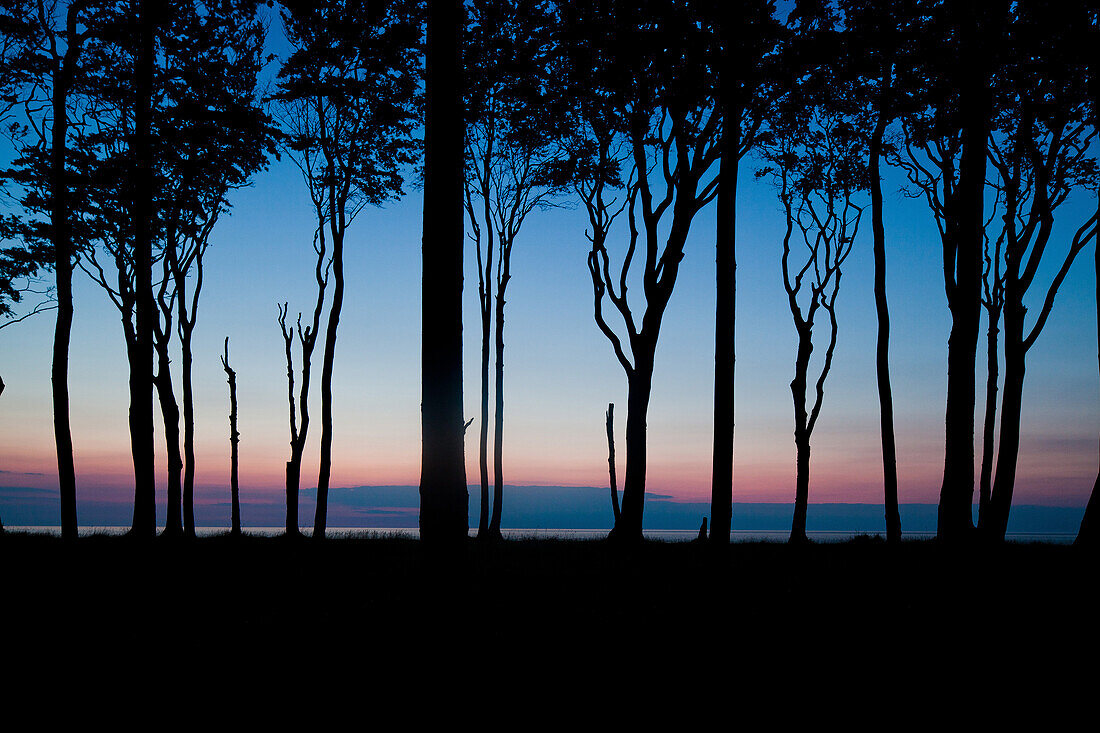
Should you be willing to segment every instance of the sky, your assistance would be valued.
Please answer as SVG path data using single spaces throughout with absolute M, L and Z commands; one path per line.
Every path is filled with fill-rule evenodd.
M 285 157 L 232 197 L 233 209 L 213 233 L 194 343 L 197 439 L 196 503 L 220 507 L 229 495 L 228 389 L 219 358 L 226 335 L 238 384 L 242 501 L 279 505 L 289 444 L 286 367 L 275 305 L 287 300 L 292 315 L 312 309 L 312 209 L 297 169 Z M 554 209 L 532 213 L 515 243 L 506 317 L 504 479 L 508 485 L 607 487 L 604 411 L 614 401 L 621 484 L 625 445 L 626 378 L 593 318 L 584 212 L 567 197 Z M 363 212 L 348 231 L 345 259 L 347 290 L 336 350 L 332 486 L 337 487 L 417 485 L 419 476 L 421 194 L 411 186 L 402 200 Z M 751 176 L 757 161 L 742 161 L 737 206 L 737 317 L 735 502 L 792 503 L 796 468 L 790 383 L 794 368 L 795 334 L 782 285 L 780 259 L 784 221 L 773 187 Z M 942 476 L 948 315 L 938 235 L 925 203 L 901 195 L 902 175 L 887 170 L 884 188 L 900 501 L 934 504 Z M 1092 245 L 1087 246 L 1066 279 L 1048 324 L 1028 359 L 1016 503 L 1082 508 L 1095 479 L 1100 422 Z M 679 276 L 660 335 L 648 423 L 648 490 L 685 503 L 709 498 L 713 400 L 715 211 L 712 203 L 693 222 Z M 839 337 L 820 420 L 812 438 L 810 502 L 881 503 L 882 471 L 879 441 L 870 219 L 867 215 L 848 260 L 838 301 Z M 78 502 L 130 503 L 133 487 L 127 420 L 127 370 L 119 315 L 99 287 L 77 271 L 70 381 Z M 0 400 L 0 488 L 56 489 L 49 376 L 53 325 L 52 312 L 0 331 L 0 373 L 8 386 Z M 479 416 L 480 335 L 474 250 L 467 243 L 464 299 L 464 400 L 466 417 Z M 1028 302 L 1034 314 L 1073 232 L 1095 207 L 1094 195 L 1082 191 L 1059 210 L 1050 251 Z M 313 424 L 303 466 L 302 487 L 315 486 L 320 423 Z M 467 432 L 467 478 L 477 499 L 477 421 Z M 977 455 L 985 377 L 984 322 L 978 357 Z M 158 496 L 163 501 L 164 445 L 158 421 Z M 623 250 L 627 229 L 620 223 L 612 232 L 611 254 Z M 316 380 L 310 410 L 320 415 Z M 315 357 L 315 379 L 320 376 L 321 347 Z

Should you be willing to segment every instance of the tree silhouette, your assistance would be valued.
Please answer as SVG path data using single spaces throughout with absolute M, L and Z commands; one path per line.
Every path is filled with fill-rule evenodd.
M 332 380 L 337 332 L 344 299 L 344 245 L 347 228 L 366 205 L 380 205 L 403 194 L 403 171 L 416 161 L 417 145 L 412 136 L 417 110 L 416 48 L 419 40 L 419 25 L 415 3 L 360 0 L 329 0 L 325 2 L 286 2 L 282 14 L 285 31 L 295 50 L 280 72 L 277 98 L 295 124 L 289 129 L 289 147 L 314 200 L 318 229 L 327 229 L 331 248 L 333 284 L 321 375 L 321 440 L 314 538 L 324 538 L 327 524 L 327 500 L 331 471 L 332 433 Z
M 914 27 L 919 16 L 919 2 L 911 0 L 886 4 L 867 0 L 842 0 L 840 4 L 845 31 L 842 37 L 844 63 L 854 85 L 852 93 L 864 101 L 870 127 L 866 130 L 874 263 L 874 292 L 877 320 L 876 364 L 884 486 L 884 503 L 887 540 L 896 543 L 901 537 L 894 416 L 889 360 L 890 322 L 886 274 L 886 240 L 883 212 L 881 166 L 890 143 L 887 132 L 906 107 L 911 91 L 901 87 L 906 77 L 898 68 L 911 66 L 916 52 Z
M 291 456 L 286 465 L 286 536 L 293 538 L 299 537 L 299 495 L 301 462 L 309 426 L 308 396 L 311 377 L 312 356 L 319 330 L 319 323 L 328 281 L 330 263 L 326 256 L 325 240 L 322 228 L 315 237 L 314 245 L 317 256 L 315 274 L 317 285 L 317 296 L 312 325 L 302 328 L 300 312 L 297 321 L 297 327 L 286 325 L 288 303 L 279 306 L 278 322 L 283 336 L 287 368 Z M 297 333 L 302 361 L 302 382 L 296 407 L 295 401 L 293 353 L 294 333 Z
M 714 16 L 714 30 L 721 45 L 717 58 L 717 109 L 722 121 L 717 145 L 720 157 L 716 197 L 717 213 L 716 250 L 716 311 L 714 421 L 710 539 L 714 544 L 728 544 L 731 530 L 734 445 L 734 405 L 736 270 L 736 243 L 735 236 L 736 194 L 739 162 L 754 146 L 774 93 L 766 68 L 768 58 L 779 41 L 781 28 L 774 16 L 775 4 L 770 0 L 738 0 L 732 5 L 720 1 L 706 11 Z
M 1005 376 L 996 471 L 983 528 L 987 537 L 1003 541 L 1007 527 L 1017 469 L 1025 360 L 1047 321 L 1058 291 L 1078 253 L 1096 233 L 1097 219 L 1095 212 L 1077 228 L 1044 295 L 1041 307 L 1028 329 L 1024 300 L 1049 249 L 1055 211 L 1074 190 L 1094 187 L 1098 168 L 1087 152 L 1097 132 L 1090 119 L 1085 73 L 1076 44 L 1081 40 L 1079 29 L 1089 27 L 1085 8 L 1037 0 L 1018 4 L 1011 33 L 1013 55 L 1005 69 L 1004 98 L 997 100 L 1004 109 L 998 117 L 998 130 L 991 136 L 989 158 L 997 176 L 998 199 L 1002 209 L 1003 272 Z
M 155 40 L 156 70 L 151 82 L 156 102 L 151 104 L 151 181 L 141 185 L 156 192 L 152 228 L 161 276 L 155 295 L 156 310 L 151 325 L 158 366 L 155 382 L 160 398 L 167 445 L 169 494 L 166 533 L 194 536 L 193 488 L 195 471 L 192 342 L 203 281 L 203 258 L 219 216 L 230 207 L 226 196 L 265 166 L 274 130 L 256 99 L 257 76 L 262 65 L 263 27 L 255 19 L 255 2 L 243 1 L 207 5 L 186 1 L 162 7 Z M 128 227 L 130 207 L 113 197 L 126 185 L 132 186 L 130 131 L 129 90 L 106 81 L 100 90 L 97 134 L 89 138 L 105 161 L 93 197 L 101 212 L 116 212 L 99 217 L 106 222 L 101 247 L 113 268 L 109 276 L 96 250 L 90 248 L 84 267 L 108 294 L 122 315 L 132 374 L 139 375 L 145 370 L 139 323 L 135 316 L 144 297 L 139 253 Z M 179 407 L 175 397 L 170 366 L 170 347 L 173 330 L 178 333 L 182 357 L 184 453 L 180 454 Z M 134 437 L 135 475 L 151 461 L 147 445 Z M 136 510 L 148 521 L 146 481 L 137 480 Z M 131 430 L 142 439 L 139 425 Z M 139 388 L 132 378 L 132 391 Z
M 700 29 L 696 15 L 673 3 L 609 1 L 593 3 L 566 3 L 564 9 L 563 38 L 570 60 L 570 92 L 575 98 L 574 140 L 571 144 L 574 185 L 589 215 L 591 249 L 587 260 L 593 284 L 595 319 L 628 377 L 626 463 L 621 512 L 612 536 L 627 541 L 641 540 L 646 465 L 646 417 L 650 399 L 655 354 L 661 323 L 674 287 L 692 219 L 716 195 L 717 179 L 707 175 L 720 156 L 716 138 L 721 116 L 714 110 L 712 82 L 706 71 L 713 56 L 713 35 Z M 627 299 L 627 276 L 641 236 L 644 256 L 643 288 L 646 304 L 639 327 Z M 612 276 L 607 241 L 610 226 L 625 209 L 629 233 L 628 246 L 617 277 Z M 619 313 L 627 334 L 626 344 L 608 324 L 601 309 L 605 295 Z M 631 169 L 624 183 L 619 172 L 625 164 Z
M 943 247 L 944 281 L 952 323 L 949 339 L 944 475 L 939 504 L 938 537 L 951 542 L 967 538 L 973 528 L 971 513 L 974 479 L 975 362 L 981 306 L 984 236 L 984 193 L 986 170 L 986 142 L 992 126 L 992 84 L 1000 59 L 1009 2 L 997 0 L 975 4 L 953 0 L 930 6 L 919 22 L 920 63 L 898 71 L 906 74 L 901 87 L 919 91 L 902 119 L 905 144 L 893 162 L 905 169 L 915 196 L 924 197 L 934 215 Z
M 796 454 L 796 495 L 790 542 L 806 543 L 811 439 L 823 403 L 824 386 L 832 365 L 838 330 L 836 306 L 844 264 L 851 251 L 865 209 L 860 200 L 869 183 L 863 120 L 850 107 L 854 96 L 825 65 L 799 81 L 772 120 L 767 138 L 761 145 L 761 157 L 768 163 L 756 175 L 769 178 L 776 186 L 786 221 L 782 260 L 784 285 L 798 340 L 794 378 L 790 384 L 794 405 Z M 807 395 L 816 320 L 822 311 L 827 318 L 828 343 L 814 382 L 814 399 L 808 404 Z M 829 16 L 798 18 L 800 40 L 821 48 L 832 38 Z
M 464 117 L 461 84 L 461 47 L 465 14 L 462 0 L 432 0 L 427 9 L 426 79 L 425 90 L 423 268 L 422 295 L 422 451 L 420 488 L 420 535 L 426 542 L 453 543 L 463 540 L 468 534 L 468 498 L 464 459 L 464 427 L 462 397 L 462 312 L 464 191 L 463 186 Z
M 0 6 L 0 34 L 5 40 L 0 75 L 6 96 L 22 109 L 24 120 L 7 128 L 17 153 L 13 169 L 4 174 L 22 190 L 19 196 L 23 215 L 16 220 L 20 238 L 47 252 L 43 260 L 54 269 L 57 306 L 51 372 L 55 449 L 57 458 L 62 537 L 75 540 L 77 533 L 76 485 L 69 407 L 68 363 L 73 317 L 72 275 L 77 256 L 86 242 L 80 214 L 82 204 L 80 192 L 74 189 L 87 160 L 74 148 L 75 138 L 86 130 L 82 111 L 87 102 L 86 80 L 103 61 L 98 50 L 106 12 L 95 0 L 73 0 L 64 6 L 58 1 L 6 0 Z
M 479 465 L 481 480 L 481 503 L 478 539 L 500 539 L 503 490 L 504 334 L 505 293 L 511 279 L 511 249 L 530 212 L 551 206 L 550 199 L 564 187 L 557 163 L 557 143 L 562 133 L 555 112 L 560 105 L 553 83 L 547 80 L 553 65 L 550 57 L 553 16 L 550 4 L 544 0 L 478 0 L 471 5 L 465 45 L 466 169 L 465 204 L 477 256 L 482 340 Z M 494 490 L 491 519 L 488 512 L 488 470 L 487 466 L 490 332 L 495 318 L 495 343 Z
M 224 354 L 221 360 L 223 368 L 227 376 L 227 382 L 229 386 L 230 403 L 229 423 L 230 427 L 231 461 L 230 486 L 231 490 L 231 535 L 238 538 L 241 534 L 241 525 L 238 472 L 238 448 L 240 435 L 237 428 L 236 372 L 230 367 L 228 347 L 230 337 L 226 336 L 224 344 Z

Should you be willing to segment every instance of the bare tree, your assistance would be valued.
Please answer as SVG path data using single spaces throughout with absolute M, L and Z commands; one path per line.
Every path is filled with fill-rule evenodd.
M 240 436 L 237 426 L 236 372 L 230 367 L 228 349 L 229 339 L 227 335 L 224 344 L 224 354 L 221 359 L 222 365 L 227 377 L 227 382 L 229 386 L 230 404 L 229 422 L 230 426 L 231 460 L 230 486 L 231 490 L 231 535 L 238 538 L 241 534 L 241 525 L 238 472 L 238 448 Z

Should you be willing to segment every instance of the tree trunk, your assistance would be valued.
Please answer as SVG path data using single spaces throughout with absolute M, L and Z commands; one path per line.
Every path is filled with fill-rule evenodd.
M 1006 534 L 1016 474 L 1020 441 L 1020 428 L 1026 353 L 1023 342 L 1024 317 L 1026 310 L 1020 301 L 1021 295 L 1011 276 L 1006 288 L 1005 323 L 1005 373 L 1001 412 L 1000 438 L 998 449 L 996 469 L 989 506 L 989 518 L 984 529 L 984 536 L 994 542 L 1003 541 Z
M 610 488 L 614 522 L 618 523 L 620 515 L 620 510 L 617 483 L 615 463 L 614 430 L 614 403 L 609 403 L 606 415 L 606 429 L 608 445 L 609 482 Z
M 184 323 L 181 332 L 181 342 L 182 364 L 181 368 L 184 426 L 183 520 L 185 537 L 195 538 L 194 494 L 195 472 L 195 414 L 192 375 L 193 370 L 192 337 L 193 324 Z
M 230 426 L 231 460 L 231 500 L 232 504 L 231 515 L 231 535 L 238 538 L 241 534 L 241 525 L 239 495 L 238 468 L 238 453 L 239 435 L 237 424 L 236 373 L 229 365 L 228 352 L 229 336 L 225 338 L 225 353 L 222 364 L 227 376 L 230 398 L 230 412 L 229 416 Z
M 180 451 L 180 410 L 174 395 L 167 341 L 156 346 L 158 361 L 158 371 L 154 381 L 159 399 L 165 430 L 167 465 L 167 495 L 166 518 L 164 536 L 177 537 L 183 533 L 181 509 L 182 497 L 182 479 L 183 461 Z
M 987 313 L 989 325 L 987 333 L 987 376 L 983 430 L 983 447 L 979 483 L 979 499 L 978 530 L 984 531 L 988 523 L 995 442 L 999 373 L 999 332 L 1000 308 L 988 308 Z
M 337 331 L 342 308 L 344 289 L 343 256 L 343 227 L 340 221 L 339 233 L 333 232 L 333 250 L 332 260 L 334 280 L 333 298 L 327 327 L 320 388 L 322 401 L 321 408 L 321 425 L 320 460 L 313 539 L 324 539 L 327 526 L 327 502 L 331 471 L 332 433 L 332 378 Z
M 945 423 L 945 459 L 938 514 L 938 537 L 946 542 L 967 539 L 973 530 L 972 511 L 974 485 L 975 361 L 980 322 L 982 267 L 984 237 L 983 202 L 991 102 L 988 61 L 979 57 L 984 47 L 977 35 L 984 31 L 977 23 L 973 35 L 963 34 L 973 68 L 967 75 L 968 87 L 961 90 L 962 148 L 954 210 L 948 223 L 948 235 L 954 239 L 955 255 L 952 269 L 954 273 L 953 291 L 949 299 L 952 323 L 948 346 L 948 375 Z
M 501 539 L 501 527 L 503 480 L 503 425 L 504 403 L 504 332 L 505 320 L 504 316 L 506 301 L 505 295 L 510 276 L 510 259 L 511 243 L 502 243 L 501 250 L 498 260 L 498 284 L 496 296 L 495 331 L 495 399 L 494 432 L 494 491 L 492 515 L 489 528 L 489 539 Z
M 485 268 L 479 275 L 479 305 L 481 320 L 482 349 L 481 354 L 481 421 L 479 435 L 479 466 L 481 490 L 479 512 L 478 539 L 489 539 L 489 496 L 488 463 L 489 377 L 491 342 L 491 320 L 492 308 L 490 284 L 492 282 L 494 241 L 495 239 L 489 194 L 493 145 L 492 124 L 489 123 L 482 174 L 486 184 L 483 192 L 483 218 L 485 249 Z M 479 237 L 477 244 L 480 253 L 481 241 Z
M 465 13 L 460 0 L 436 0 L 428 5 L 427 21 L 422 313 L 422 454 L 420 530 L 424 541 L 461 542 L 468 533 L 468 496 L 464 466 L 462 384 L 462 293 L 464 220 L 463 207 L 464 157 L 463 153 L 464 119 L 461 95 L 461 67 L 460 42 Z
M 491 310 L 481 307 L 482 344 L 481 357 L 481 415 L 479 439 L 480 504 L 479 511 L 478 539 L 487 539 L 489 535 L 489 502 L 488 465 L 489 376 L 491 341 Z M 491 246 L 486 249 L 491 253 Z
M 54 75 L 52 88 L 53 106 L 53 126 L 51 132 L 50 190 L 52 194 L 50 214 L 56 283 L 57 312 L 54 335 L 51 374 L 55 446 L 57 458 L 62 538 L 73 541 L 77 535 L 76 483 L 70 420 L 68 378 L 69 350 L 74 310 L 72 285 L 73 257 L 66 171 L 68 118 L 67 113 L 67 98 L 80 50 L 74 39 L 75 32 L 66 34 L 67 46 L 60 70 Z M 75 8 L 70 5 L 67 26 L 71 30 L 75 28 Z
M 135 477 L 135 495 L 132 534 L 139 537 L 154 536 L 156 527 L 153 422 L 153 327 L 154 309 L 151 272 L 153 227 L 152 174 L 152 155 L 150 137 L 150 110 L 152 98 L 152 76 L 154 60 L 154 23 L 152 1 L 142 0 L 139 22 L 139 44 L 135 72 L 135 102 L 133 143 L 134 171 L 133 181 L 135 301 L 135 331 L 130 362 L 130 425 Z
M 887 102 L 893 69 L 888 67 L 884 80 L 883 98 L 879 105 L 878 116 L 871 140 L 869 154 L 869 174 L 871 185 L 872 220 L 874 263 L 874 294 L 878 323 L 876 349 L 876 370 L 880 412 L 880 429 L 884 484 L 884 507 L 887 541 L 893 543 L 901 541 L 901 529 L 898 492 L 896 448 L 889 360 L 890 321 L 886 287 L 886 260 L 880 163 L 883 140 L 887 124 Z
M 296 537 L 300 536 L 299 525 L 299 503 L 298 499 L 300 479 L 301 459 L 301 451 L 293 446 L 291 460 L 286 463 L 286 523 L 285 532 L 288 537 Z
M 807 379 L 810 358 L 813 350 L 811 333 L 808 327 L 799 330 L 799 338 L 796 356 L 795 376 L 790 385 L 793 401 L 795 418 L 796 470 L 796 493 L 792 527 L 789 539 L 790 544 L 804 543 L 807 541 L 806 526 L 808 507 L 809 463 L 810 455 L 810 438 L 806 405 Z
M 647 461 L 647 415 L 652 385 L 654 343 L 644 344 L 639 341 L 636 353 L 635 368 L 628 378 L 628 393 L 626 439 L 626 466 L 620 515 L 613 531 L 613 536 L 617 541 L 640 542 L 642 538 L 642 529 Z
M 709 536 L 711 542 L 718 545 L 729 544 L 732 521 L 732 493 L 734 450 L 735 364 L 735 312 L 736 276 L 735 221 L 741 110 L 735 98 L 736 91 L 731 86 L 722 87 L 723 127 L 717 199 L 716 264 L 716 312 L 711 514 Z M 727 62 L 723 71 L 723 78 L 733 82 L 731 63 Z

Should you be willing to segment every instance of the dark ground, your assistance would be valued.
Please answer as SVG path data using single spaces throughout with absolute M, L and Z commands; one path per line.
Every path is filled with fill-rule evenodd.
M 714 710 L 751 709 L 773 722 L 809 713 L 796 689 L 820 696 L 818 705 L 846 719 L 880 703 L 895 707 L 890 719 L 899 723 L 947 700 L 982 711 L 994 700 L 1005 713 L 1032 702 L 1047 709 L 1045 729 L 1074 701 L 1094 700 L 1098 689 L 1096 559 L 1072 547 L 1035 544 L 963 549 L 916 541 L 893 548 L 872 539 L 797 548 L 767 543 L 736 544 L 722 553 L 691 543 L 648 543 L 632 551 L 593 541 L 513 541 L 487 547 L 474 542 L 446 553 L 407 539 L 331 539 L 323 543 L 257 537 L 141 542 L 106 536 L 82 538 L 71 547 L 50 536 L 0 536 L 0 651 L 26 684 L 36 674 L 70 670 L 86 684 L 107 683 L 124 692 L 143 682 L 163 691 L 185 689 L 192 698 L 204 684 L 263 690 L 264 705 L 346 685 L 376 700 L 430 690 L 422 702 L 453 696 L 475 711 L 524 701 L 525 716 L 550 717 L 583 701 L 639 711 L 672 699 L 682 708 L 684 727 L 693 727 Z

